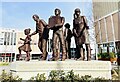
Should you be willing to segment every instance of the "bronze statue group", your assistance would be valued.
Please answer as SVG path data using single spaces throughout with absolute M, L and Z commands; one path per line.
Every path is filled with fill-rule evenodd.
M 83 44 L 87 45 L 86 46 L 87 56 L 87 60 L 88 62 L 91 58 L 91 51 L 89 39 L 89 35 L 88 31 L 89 27 L 87 24 L 87 20 L 85 16 L 81 16 L 80 13 L 81 13 L 79 8 L 76 8 L 74 11 L 73 28 L 72 32 L 70 29 L 70 25 L 71 24 L 67 23 L 64 25 L 65 19 L 65 18 L 60 16 L 61 12 L 61 10 L 57 8 L 56 8 L 54 12 L 55 12 L 55 16 L 51 16 L 49 19 L 48 24 L 43 20 L 39 18 L 39 16 L 35 14 L 35 15 L 32 16 L 33 19 L 36 23 L 36 30 L 32 33 L 30 35 L 30 29 L 25 29 L 24 32 L 26 36 L 26 38 L 24 39 L 21 38 L 19 39 L 24 41 L 24 44 L 18 48 L 19 52 L 19 60 L 21 60 L 22 59 L 21 52 L 22 51 L 26 52 L 26 61 L 29 61 L 30 59 L 30 52 L 32 51 L 30 45 L 31 37 L 36 34 L 38 34 L 39 35 L 38 46 L 40 50 L 42 53 L 41 57 L 40 55 L 40 60 L 46 60 L 48 54 L 47 49 L 47 42 L 49 35 L 49 30 L 53 30 L 52 47 L 53 55 L 52 53 L 52 58 L 49 59 L 49 61 L 55 61 L 59 60 L 61 61 L 65 61 L 65 59 L 71 59 L 70 47 L 71 41 L 71 37 L 74 36 L 75 40 L 76 48 L 75 59 L 78 60 L 84 60 L 85 58 L 85 49 L 83 48 Z M 60 47 L 62 50 L 62 57 L 60 57 Z M 66 26 L 65 27 L 64 32 L 63 30 L 63 26 Z

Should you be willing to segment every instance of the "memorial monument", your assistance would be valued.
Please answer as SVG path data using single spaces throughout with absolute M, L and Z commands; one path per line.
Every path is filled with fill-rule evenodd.
M 110 61 L 95 61 L 97 60 L 89 61 L 80 61 L 72 60 L 72 59 L 69 61 L 65 60 L 67 56 L 66 56 L 66 52 L 65 41 L 71 42 L 70 41 L 70 40 L 72 33 L 69 34 L 65 29 L 65 34 L 70 35 L 69 39 L 66 37 L 64 40 L 63 27 L 65 20 L 65 18 L 60 16 L 61 12 L 60 9 L 56 8 L 55 11 L 55 16 L 51 16 L 49 19 L 49 24 L 48 24 L 43 20 L 38 18 L 40 17 L 36 14 L 32 16 L 34 20 L 36 23 L 36 29 L 33 33 L 29 35 L 30 31 L 30 29 L 28 32 L 26 29 L 25 33 L 28 42 L 27 43 L 24 39 L 25 43 L 23 46 L 19 47 L 19 50 L 24 50 L 25 48 L 23 47 L 27 45 L 26 49 L 27 48 L 28 49 L 27 52 L 30 52 L 31 50 L 30 45 L 30 41 L 31 41 L 30 37 L 38 33 L 39 35 L 38 48 L 42 51 L 42 55 L 40 59 L 41 60 L 46 60 L 47 54 L 47 41 L 48 37 L 49 29 L 52 29 L 53 31 L 53 56 L 52 60 L 56 60 L 54 61 L 32 61 L 32 60 L 28 62 L 24 61 L 21 62 L 21 61 L 12 62 L 10 66 L 11 66 L 10 71 L 14 74 L 19 75 L 23 80 L 27 80 L 31 77 L 37 75 L 38 73 L 42 74 L 44 72 L 47 78 L 51 70 L 63 70 L 66 72 L 73 70 L 75 74 L 79 74 L 81 76 L 87 75 L 91 75 L 93 78 L 96 77 L 103 77 L 107 79 L 111 79 L 111 65 Z M 81 16 L 80 13 L 80 9 L 78 8 L 76 8 L 74 12 L 73 27 L 73 34 L 75 38 L 76 48 L 80 57 L 80 58 L 77 59 L 84 60 L 84 51 L 83 44 L 87 45 L 86 46 L 87 54 L 87 60 L 90 60 L 91 58 L 91 51 L 89 39 L 89 35 L 88 31 L 89 27 L 87 24 L 87 20 L 85 16 Z M 57 49 L 59 49 L 59 41 L 62 48 L 62 61 L 57 61 L 60 57 L 58 52 Z M 66 29 L 70 28 L 70 24 L 65 24 Z M 70 49 L 68 46 L 67 50 L 69 51 Z M 70 55 L 68 55 L 68 56 L 70 59 Z M 70 46 L 69 44 L 71 43 L 68 43 L 69 47 Z M 29 60 L 29 55 L 28 58 Z M 26 32 L 27 31 L 27 34 Z

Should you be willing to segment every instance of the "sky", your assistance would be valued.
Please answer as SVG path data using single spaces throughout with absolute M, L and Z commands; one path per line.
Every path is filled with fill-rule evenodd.
M 72 29 L 73 14 L 74 12 L 75 7 L 76 8 L 80 8 L 81 12 L 81 15 L 85 15 L 88 19 L 88 20 L 92 18 L 89 17 L 92 17 L 92 4 L 91 0 L 88 1 L 90 2 L 2 2 L 0 6 L 1 9 L 0 14 L 1 15 L 3 16 L 0 16 L 1 20 L 0 21 L 0 27 L 3 28 L 9 28 L 18 30 L 22 30 L 29 27 L 32 29 L 35 29 L 35 23 L 32 18 L 32 15 L 35 14 L 39 15 L 40 18 L 44 20 L 48 23 L 48 18 L 53 15 L 54 15 L 54 10 L 55 8 L 59 8 L 60 9 L 62 13 L 61 12 L 61 16 L 65 17 L 65 23 L 70 23 Z

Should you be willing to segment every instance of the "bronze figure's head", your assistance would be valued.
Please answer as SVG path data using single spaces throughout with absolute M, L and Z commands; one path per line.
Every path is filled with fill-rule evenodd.
M 57 8 L 55 10 L 55 15 L 58 16 L 61 14 L 61 10 Z
M 74 12 L 75 12 L 75 15 L 79 16 L 81 12 L 79 8 L 76 8 Z
M 24 30 L 24 34 L 27 35 L 30 33 L 31 29 L 29 28 Z
M 70 24 L 68 23 L 66 23 L 65 26 L 66 28 L 70 28 Z
M 35 20 L 33 21 L 37 21 L 39 18 L 39 16 L 35 14 L 31 17 Z

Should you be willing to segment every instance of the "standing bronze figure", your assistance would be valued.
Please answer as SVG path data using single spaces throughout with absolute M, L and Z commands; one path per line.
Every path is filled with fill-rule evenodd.
M 48 24 L 43 20 L 38 18 L 40 17 L 38 15 L 34 15 L 32 16 L 34 20 L 36 23 L 36 31 L 34 31 L 31 35 L 31 36 L 37 34 L 38 32 L 39 36 L 38 46 L 42 53 L 42 57 L 41 55 L 40 60 L 46 60 L 47 54 L 47 42 L 49 35 L 48 36 L 49 31 L 48 28 Z
M 19 60 L 22 60 L 21 50 L 22 51 L 26 52 L 26 61 L 29 61 L 30 59 L 30 52 L 32 51 L 30 45 L 31 38 L 29 34 L 31 29 L 26 29 L 25 28 L 24 33 L 26 36 L 26 38 L 24 39 L 20 38 L 20 40 L 24 41 L 24 44 L 18 48 L 20 56 L 19 55 Z
M 89 37 L 88 31 L 89 27 L 87 25 L 87 20 L 85 16 L 80 16 L 80 12 L 81 13 L 79 8 L 76 8 L 74 12 L 76 12 L 74 14 L 73 27 L 73 31 L 75 39 L 77 54 L 78 54 L 77 57 L 78 58 L 81 60 L 84 60 L 84 56 L 83 45 L 84 43 L 86 45 L 87 55 L 87 60 L 90 60 L 91 58 L 91 50 L 90 46 Z M 79 57 L 80 54 L 80 59 Z
M 66 50 L 66 54 L 68 59 L 71 59 L 71 53 L 70 46 L 71 42 L 72 32 L 70 29 L 70 25 L 71 24 L 67 23 L 63 26 L 65 26 L 64 34 L 65 40 Z
M 61 12 L 59 8 L 58 10 L 56 7 L 55 12 L 55 16 L 51 16 L 49 19 L 49 25 L 51 30 L 52 28 L 53 32 L 53 60 L 58 60 L 59 59 L 58 56 L 56 49 L 57 44 L 58 46 L 57 42 L 57 38 L 59 38 L 60 44 L 62 48 L 62 60 L 63 62 L 66 58 L 66 54 L 65 45 L 63 33 L 63 28 L 62 28 L 64 24 L 65 20 L 65 18 L 60 16 Z

